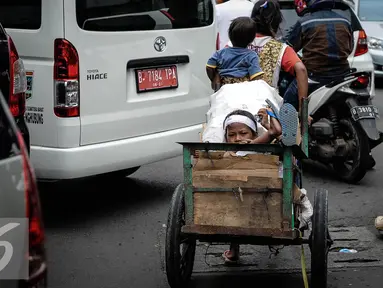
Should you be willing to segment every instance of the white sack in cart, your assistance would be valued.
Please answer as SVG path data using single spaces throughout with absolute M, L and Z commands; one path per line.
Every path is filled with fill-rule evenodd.
M 203 142 L 220 143 L 224 142 L 223 122 L 226 116 L 231 112 L 239 109 L 248 111 L 254 115 L 258 113 L 259 109 L 263 108 L 268 104 L 264 101 L 268 99 L 273 103 L 275 107 L 281 107 L 283 103 L 283 99 L 279 95 L 277 91 L 262 80 L 230 84 L 223 85 L 215 94 L 211 95 L 210 104 L 210 108 L 207 114 L 207 124 L 202 138 Z M 258 129 L 259 135 L 262 135 L 266 130 L 258 122 Z

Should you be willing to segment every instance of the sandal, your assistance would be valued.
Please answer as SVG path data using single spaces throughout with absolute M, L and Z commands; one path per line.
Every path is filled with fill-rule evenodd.
M 292 146 L 296 145 L 297 141 L 298 127 L 299 127 L 298 114 L 294 106 L 288 103 L 284 103 L 281 108 L 280 111 L 279 116 L 279 120 L 282 127 L 282 143 L 286 146 Z
M 375 220 L 375 227 L 382 236 L 383 234 L 383 216 L 378 216 Z
M 229 257 L 228 255 L 230 252 L 230 250 L 226 250 L 222 255 L 223 259 L 224 257 L 225 263 L 226 264 L 238 264 L 239 258 L 238 256 L 234 258 L 233 257 Z

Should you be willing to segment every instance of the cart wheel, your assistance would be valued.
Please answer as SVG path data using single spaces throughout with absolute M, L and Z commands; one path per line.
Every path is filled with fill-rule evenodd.
M 314 206 L 312 220 L 312 232 L 310 236 L 311 260 L 311 287 L 316 288 L 327 288 L 327 264 L 328 254 L 329 248 L 331 244 L 331 240 L 328 229 L 328 191 L 324 189 L 319 189 L 315 191 L 314 200 Z
M 166 245 L 165 249 L 166 265 L 166 270 L 168 282 L 171 288 L 185 288 L 190 280 L 193 269 L 196 246 L 196 240 L 182 235 L 181 228 L 185 223 L 185 212 L 184 193 L 183 184 L 180 184 L 174 191 L 169 211 L 166 234 Z

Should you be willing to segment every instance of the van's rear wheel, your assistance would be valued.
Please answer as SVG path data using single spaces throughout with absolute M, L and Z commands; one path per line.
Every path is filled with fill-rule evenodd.
M 141 166 L 136 166 L 138 167 L 134 167 L 121 171 L 120 171 L 122 176 L 125 177 L 127 177 L 133 174 L 137 171 L 138 171 Z
M 131 168 L 118 171 L 115 171 L 104 174 L 103 176 L 110 178 L 124 178 L 129 176 L 135 173 L 141 166 L 136 166 L 138 167 L 133 167 Z

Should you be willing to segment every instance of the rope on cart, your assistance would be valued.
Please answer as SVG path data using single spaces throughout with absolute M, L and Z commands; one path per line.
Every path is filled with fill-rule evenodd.
M 269 259 L 271 259 L 273 255 L 276 256 L 280 253 L 280 249 L 281 250 L 286 246 L 282 245 L 284 246 L 277 248 L 279 247 L 271 246 L 269 245 L 268 247 L 270 252 L 272 253 L 269 255 Z
M 301 266 L 303 279 L 304 285 L 305 288 L 309 288 L 307 275 L 306 268 L 305 258 L 303 242 L 301 245 Z M 298 229 L 297 229 L 299 233 L 299 236 L 302 240 L 302 232 Z
M 208 250 L 210 247 L 211 243 L 208 243 L 207 247 L 206 248 L 204 258 L 205 264 L 209 266 L 209 267 L 213 267 L 212 266 L 209 262 L 208 264 L 207 258 Z

